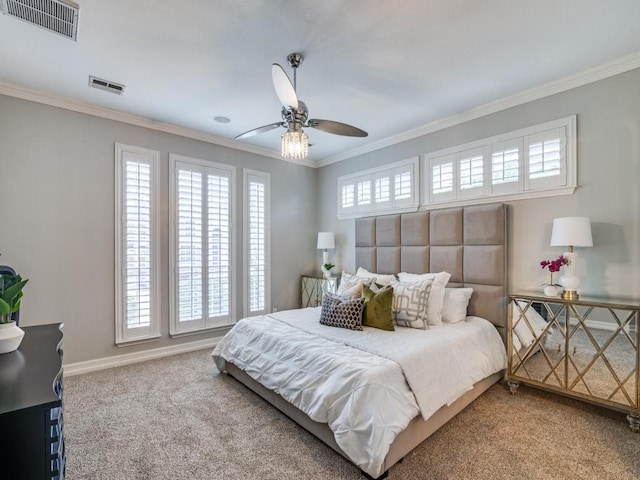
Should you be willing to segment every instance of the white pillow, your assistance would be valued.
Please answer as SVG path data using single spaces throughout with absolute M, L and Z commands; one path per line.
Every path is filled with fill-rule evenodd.
M 520 312 L 516 306 L 515 301 L 512 304 L 512 321 L 514 326 L 513 331 L 520 341 L 522 348 L 527 348 L 535 342 L 536 338 L 540 337 L 542 333 L 547 326 L 547 322 L 537 313 L 531 305 L 525 312 L 524 318 L 520 318 Z M 526 309 L 527 304 L 526 302 L 517 302 L 522 310 Z M 532 329 L 527 326 L 527 320 Z M 549 333 L 552 332 L 550 328 Z M 514 324 L 518 321 L 517 325 Z
M 430 279 L 419 282 L 399 282 L 395 281 L 391 284 L 393 288 L 393 303 L 392 310 L 395 323 L 401 326 L 422 329 L 428 329 L 427 312 L 428 300 L 433 280 Z
M 393 274 L 388 275 L 375 273 L 369 271 L 361 267 L 360 266 L 356 272 L 356 276 L 364 278 L 370 278 L 374 280 L 378 284 L 384 286 L 390 285 L 392 281 L 398 280 Z
M 360 296 L 362 289 L 362 284 L 369 285 L 373 280 L 369 278 L 365 278 L 356 276 L 343 271 L 338 287 L 336 294 L 340 296 L 346 296 L 344 295 L 355 296 Z
M 442 312 L 444 300 L 445 286 L 449 281 L 451 274 L 445 271 L 437 273 L 414 274 L 403 272 L 398 274 L 398 277 L 401 282 L 417 282 L 427 280 L 432 280 L 432 284 L 431 291 L 429 295 L 429 301 L 427 313 L 427 320 L 429 325 L 437 326 L 442 324 Z
M 466 320 L 468 304 L 473 292 L 473 288 L 445 288 L 444 301 L 443 299 L 442 322 L 447 323 L 455 323 Z

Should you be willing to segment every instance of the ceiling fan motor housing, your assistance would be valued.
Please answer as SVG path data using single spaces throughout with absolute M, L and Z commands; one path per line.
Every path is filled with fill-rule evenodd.
M 292 53 L 287 56 L 287 58 L 288 62 L 291 68 L 295 69 L 299 67 L 299 66 L 302 62 L 304 58 L 301 53 Z
M 305 103 L 299 100 L 298 101 L 298 109 L 291 109 L 283 107 L 281 112 L 283 119 L 288 125 L 292 123 L 298 123 L 302 125 L 306 124 L 308 117 L 308 110 Z

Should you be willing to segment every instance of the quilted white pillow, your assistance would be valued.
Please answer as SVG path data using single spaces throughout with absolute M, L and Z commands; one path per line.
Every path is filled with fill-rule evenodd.
M 442 323 L 455 323 L 466 320 L 468 304 L 473 292 L 473 288 L 445 288 L 442 315 Z
M 390 285 L 392 281 L 398 280 L 393 274 L 388 275 L 375 273 L 369 271 L 361 267 L 360 266 L 356 272 L 356 276 L 363 278 L 368 278 L 372 279 L 378 284 L 384 286 Z
M 433 280 L 426 280 L 419 282 L 392 282 L 393 292 L 393 312 L 394 320 L 397 325 L 414 328 L 423 329 L 428 329 L 427 314 L 427 307 Z
M 451 274 L 445 271 L 437 273 L 414 274 L 403 272 L 398 274 L 398 277 L 401 282 L 418 282 L 428 280 L 432 281 L 431 291 L 429 295 L 429 301 L 427 313 L 427 320 L 429 325 L 436 326 L 442 324 L 442 312 L 444 300 L 445 286 L 449 281 Z

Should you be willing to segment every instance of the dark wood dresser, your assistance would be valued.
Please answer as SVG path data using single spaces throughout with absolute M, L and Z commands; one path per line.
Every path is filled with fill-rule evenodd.
M 42 326 L 20 327 L 26 332 L 19 349 L 14 352 L 0 355 L 0 436 L 2 443 L 0 450 L 0 477 L 8 479 L 33 480 L 51 479 L 64 480 L 65 466 L 62 399 L 63 393 L 62 362 L 62 324 L 51 324 Z

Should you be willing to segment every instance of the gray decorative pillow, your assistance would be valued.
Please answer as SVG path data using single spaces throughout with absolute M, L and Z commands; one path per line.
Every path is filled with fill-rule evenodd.
M 428 329 L 427 316 L 427 308 L 429 295 L 433 280 L 431 279 L 414 283 L 392 282 L 392 286 L 394 290 L 393 299 L 393 310 L 394 320 L 397 325 L 414 328 L 424 329 Z
M 344 296 L 346 295 L 354 297 L 360 297 L 362 290 L 362 284 L 369 285 L 373 282 L 373 278 L 365 278 L 356 276 L 343 271 L 337 290 L 337 294 Z
M 320 319 L 320 323 L 329 326 L 344 328 L 355 330 L 363 330 L 362 325 L 362 314 L 365 298 L 346 298 L 328 293 L 323 296 Z

